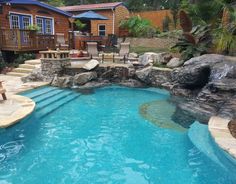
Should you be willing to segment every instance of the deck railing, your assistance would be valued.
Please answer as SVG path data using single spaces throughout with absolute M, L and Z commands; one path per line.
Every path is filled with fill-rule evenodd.
M 39 34 L 38 35 L 36 31 L 29 30 L 9 29 L 0 29 L 0 45 L 1 50 L 14 51 L 35 51 L 51 49 L 55 49 L 56 45 L 56 42 L 55 35 L 45 35 Z

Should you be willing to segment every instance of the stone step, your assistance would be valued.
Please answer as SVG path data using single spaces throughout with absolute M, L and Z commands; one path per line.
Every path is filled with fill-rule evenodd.
M 34 69 L 35 69 L 35 65 L 29 64 L 21 64 L 20 63 L 19 68 L 21 68 Z
M 28 74 L 32 72 L 33 70 L 34 69 L 20 68 L 17 68 L 13 69 L 13 72 L 20 73 L 24 73 Z
M 24 73 L 12 72 L 8 72 L 7 75 L 11 76 L 24 77 L 28 75 L 29 74 Z
M 37 65 L 41 64 L 41 60 L 40 59 L 36 59 L 34 60 L 29 60 L 25 61 L 25 64 L 36 65 Z

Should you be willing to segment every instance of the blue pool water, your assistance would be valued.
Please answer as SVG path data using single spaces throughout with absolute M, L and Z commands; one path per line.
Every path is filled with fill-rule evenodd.
M 63 90 L 51 87 L 42 88 L 25 93 L 24 95 L 33 98 L 37 103 L 37 108 L 32 115 L 20 123 L 10 128 L 0 131 L 0 184 L 7 184 L 11 183 L 18 184 L 89 184 L 98 183 L 107 184 L 111 183 L 118 184 L 195 184 L 236 184 L 236 176 L 232 169 L 234 166 L 227 164 L 227 160 L 220 152 L 210 141 L 206 126 L 195 122 L 189 129 L 174 122 L 171 117 L 175 110 L 175 106 L 168 102 L 169 94 L 165 91 L 153 89 L 134 89 L 114 86 L 97 89 L 92 92 L 81 93 L 68 90 Z

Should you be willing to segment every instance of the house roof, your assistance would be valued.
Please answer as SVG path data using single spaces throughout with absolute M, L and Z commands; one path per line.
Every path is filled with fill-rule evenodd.
M 17 4 L 28 5 L 28 4 L 32 5 L 36 5 L 50 10 L 69 17 L 73 16 L 71 14 L 60 9 L 47 4 L 42 2 L 40 2 L 36 0 L 0 0 L 0 4 L 8 3 L 13 4 Z
M 59 7 L 60 9 L 68 12 L 79 11 L 94 10 L 108 9 L 112 9 L 115 8 L 120 5 L 124 5 L 123 4 L 122 2 L 115 2 L 113 3 L 107 3 L 93 4 L 79 5 L 71 6 Z

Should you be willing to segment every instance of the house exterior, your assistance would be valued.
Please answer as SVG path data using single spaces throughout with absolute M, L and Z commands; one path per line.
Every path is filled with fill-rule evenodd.
M 46 44 L 49 39 L 54 39 L 50 43 L 55 42 L 55 37 L 52 36 L 58 33 L 63 33 L 65 36 L 65 38 L 68 38 L 68 33 L 70 29 L 69 17 L 71 17 L 71 14 L 62 10 L 38 1 L 34 0 L 0 0 L 0 40 L 1 44 L 0 49 L 3 50 L 14 50 L 12 51 L 46 49 Z M 41 39 L 41 42 L 37 44 L 40 45 L 40 48 L 36 48 L 31 44 L 36 44 L 38 38 L 30 39 L 30 31 L 25 31 L 28 29 L 33 29 L 33 25 L 36 25 L 38 30 L 36 34 L 41 36 L 38 39 L 38 43 Z M 45 47 L 43 49 L 42 40 L 45 40 Z M 11 45 L 5 45 L 9 43 Z
M 114 34 L 119 35 L 119 27 L 120 21 L 129 17 L 129 11 L 122 2 L 116 2 L 114 3 L 105 3 L 95 4 L 79 5 L 73 6 L 59 7 L 61 10 L 66 11 L 75 15 L 91 10 L 95 12 L 108 18 L 108 20 L 91 20 L 91 33 L 95 36 L 104 36 L 110 34 Z

